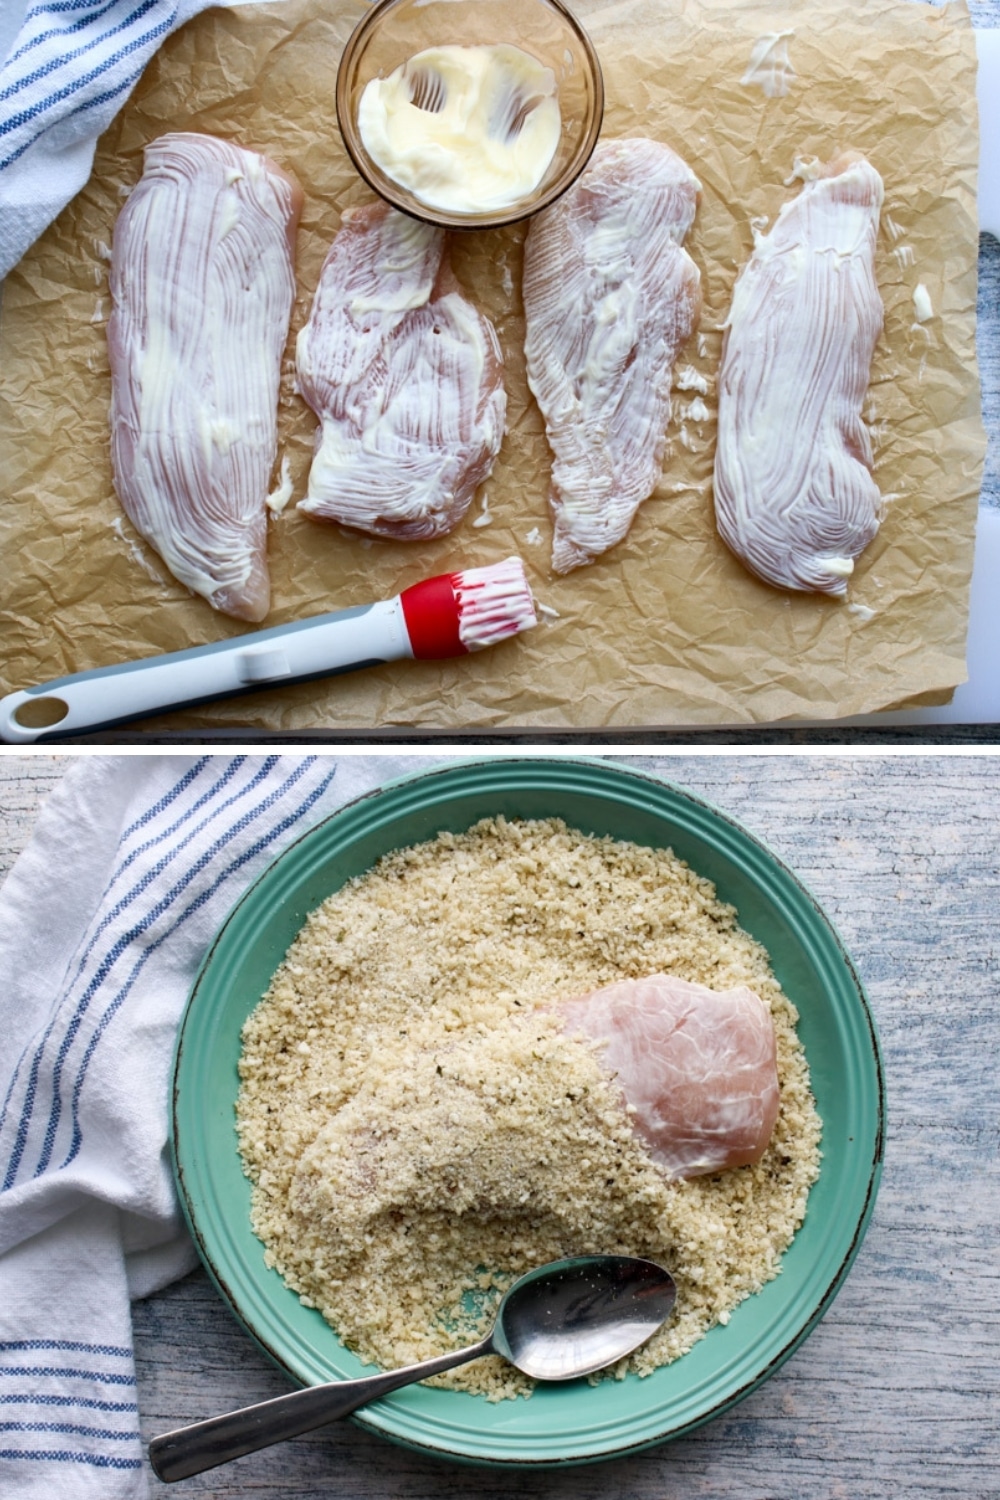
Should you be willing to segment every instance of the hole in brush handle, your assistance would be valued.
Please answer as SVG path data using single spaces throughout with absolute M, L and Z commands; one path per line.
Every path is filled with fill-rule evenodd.
M 69 704 L 53 694 L 40 697 L 33 697 L 20 704 L 13 712 L 12 717 L 15 723 L 24 729 L 45 729 L 53 727 L 64 720 L 69 712 Z

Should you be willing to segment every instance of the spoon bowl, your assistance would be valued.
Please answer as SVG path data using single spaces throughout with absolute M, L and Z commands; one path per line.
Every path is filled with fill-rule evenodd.
M 578 1378 L 617 1362 L 647 1340 L 671 1314 L 677 1291 L 670 1275 L 654 1262 L 624 1256 L 591 1256 L 565 1259 L 527 1273 L 512 1285 L 500 1304 L 492 1337 L 493 1349 L 522 1372 L 536 1379 L 554 1381 Z
M 493 1328 L 479 1343 L 394 1371 L 316 1386 L 182 1428 L 153 1439 L 148 1452 L 153 1470 L 164 1483 L 183 1479 L 351 1414 L 362 1406 L 397 1389 L 490 1354 L 500 1354 L 522 1372 L 539 1380 L 564 1381 L 590 1374 L 626 1356 L 649 1338 L 669 1316 L 677 1294 L 672 1277 L 654 1262 L 632 1257 L 593 1255 L 563 1259 L 533 1270 L 517 1280 L 501 1300 Z

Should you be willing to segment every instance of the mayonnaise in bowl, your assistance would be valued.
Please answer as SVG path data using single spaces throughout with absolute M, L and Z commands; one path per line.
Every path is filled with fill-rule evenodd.
M 558 149 L 562 124 L 555 73 L 532 55 L 511 43 L 485 46 L 443 45 L 421 50 L 387 76 L 372 78 L 363 90 L 358 107 L 358 129 L 366 151 L 384 173 L 428 207 L 454 213 L 486 213 L 508 208 L 530 196 L 542 181 Z

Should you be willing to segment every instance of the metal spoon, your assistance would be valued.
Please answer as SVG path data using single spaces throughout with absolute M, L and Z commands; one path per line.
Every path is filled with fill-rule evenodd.
M 669 1316 L 677 1292 L 670 1274 L 651 1261 L 621 1256 L 581 1256 L 554 1262 L 521 1276 L 502 1298 L 493 1329 L 480 1343 L 391 1372 L 315 1386 L 153 1438 L 148 1455 L 156 1475 L 165 1482 L 180 1480 L 345 1416 L 367 1403 L 401 1387 L 489 1354 L 499 1354 L 521 1371 L 540 1380 L 561 1381 L 585 1375 L 620 1360 L 651 1336 Z

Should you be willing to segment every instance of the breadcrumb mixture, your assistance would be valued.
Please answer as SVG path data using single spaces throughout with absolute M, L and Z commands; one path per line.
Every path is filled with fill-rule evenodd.
M 668 1267 L 678 1283 L 677 1306 L 667 1326 L 613 1372 L 646 1374 L 683 1354 L 742 1300 L 771 1279 L 806 1210 L 808 1190 L 818 1173 L 820 1125 L 796 1031 L 797 1012 L 774 978 L 765 950 L 737 925 L 735 909 L 717 900 L 714 887 L 670 852 L 576 832 L 558 820 L 508 821 L 501 817 L 387 856 L 313 912 L 244 1029 L 236 1123 L 245 1170 L 253 1183 L 252 1224 L 274 1266 L 307 1306 L 315 1306 L 361 1359 L 391 1369 L 473 1342 L 486 1332 L 502 1292 L 523 1271 L 565 1255 L 601 1252 L 643 1255 Z M 633 1133 L 616 1084 L 601 1071 L 595 1046 L 564 1034 L 549 1004 L 611 983 L 663 971 L 722 990 L 747 984 L 770 1006 L 776 1032 L 782 1110 L 761 1163 L 683 1182 L 667 1182 Z M 435 1383 L 500 1399 L 530 1392 L 533 1383 L 493 1356 L 438 1377 Z

